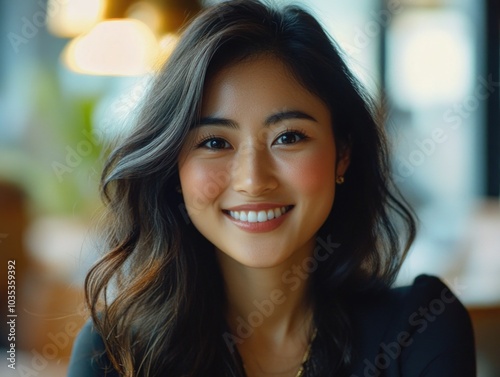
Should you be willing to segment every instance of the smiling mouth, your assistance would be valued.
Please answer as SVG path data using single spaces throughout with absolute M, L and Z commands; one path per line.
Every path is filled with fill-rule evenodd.
M 294 206 L 291 205 L 287 206 L 277 207 L 273 209 L 254 211 L 233 211 L 223 210 L 224 213 L 228 215 L 232 218 L 239 221 L 251 223 L 261 223 L 269 221 L 280 217 L 291 210 Z

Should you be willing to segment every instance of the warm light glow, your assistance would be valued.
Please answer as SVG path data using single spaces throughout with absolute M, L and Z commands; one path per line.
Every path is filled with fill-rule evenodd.
M 157 40 L 149 27 L 139 21 L 130 19 L 102 21 L 86 34 L 73 40 L 63 52 L 63 59 L 66 65 L 72 70 L 81 73 L 96 75 L 127 76 L 135 76 L 145 74 L 151 70 L 158 57 L 159 49 Z
M 159 64 L 163 64 L 170 56 L 176 46 L 178 42 L 179 37 L 177 34 L 169 33 L 162 36 L 159 42 L 160 50 L 159 60 L 158 58 Z
M 143 22 L 150 27 L 155 34 L 158 34 L 161 29 L 162 25 L 162 16 L 160 11 L 158 7 L 151 3 L 143 1 L 139 1 L 134 3 L 128 8 L 126 16 L 129 18 L 136 19 Z
M 88 31 L 89 29 L 102 19 L 105 6 L 105 0 L 48 0 L 46 22 L 48 30 L 53 34 L 60 37 L 73 37 Z

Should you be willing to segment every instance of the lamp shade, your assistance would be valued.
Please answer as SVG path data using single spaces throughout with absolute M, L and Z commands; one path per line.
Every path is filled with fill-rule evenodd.
M 132 19 L 115 19 L 101 22 L 96 25 L 88 32 L 72 40 L 66 47 L 62 55 L 64 63 L 72 70 L 79 73 L 98 75 L 121 76 L 136 76 L 145 74 L 152 69 L 159 55 L 159 45 L 155 36 L 149 27 L 140 21 Z

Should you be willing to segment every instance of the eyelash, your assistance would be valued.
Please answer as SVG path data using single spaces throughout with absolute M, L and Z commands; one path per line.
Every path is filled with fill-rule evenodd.
M 278 135 L 275 140 L 277 140 L 281 138 L 283 136 L 287 134 L 293 134 L 298 136 L 299 138 L 300 139 L 293 143 L 294 144 L 298 143 L 302 141 L 308 140 L 309 138 L 304 130 L 300 129 L 289 129 L 287 128 L 286 130 Z M 274 141 L 273 144 L 275 143 Z
M 290 134 L 294 134 L 300 138 L 295 142 L 291 144 L 293 144 L 309 139 L 304 130 L 298 129 L 288 129 L 288 128 L 278 135 L 273 142 L 273 146 L 276 142 L 276 141 L 285 135 Z M 219 149 L 217 148 L 210 148 L 206 147 L 206 143 L 212 140 L 219 140 L 229 144 L 223 137 L 219 137 L 212 134 L 210 134 L 203 137 L 198 141 L 196 143 L 196 148 Z M 282 144 L 285 145 L 287 144 Z
M 223 141 L 227 143 L 227 142 L 224 138 L 215 136 L 216 135 L 210 134 L 209 135 L 202 137 L 202 139 L 197 142 L 196 143 L 196 148 L 206 148 L 206 146 L 204 145 L 208 142 L 212 140 L 219 140 Z M 215 149 L 213 148 L 207 148 L 208 149 Z

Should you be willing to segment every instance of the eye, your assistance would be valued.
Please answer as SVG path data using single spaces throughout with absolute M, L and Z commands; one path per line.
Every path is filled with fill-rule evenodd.
M 279 135 L 273 144 L 281 145 L 294 144 L 307 139 L 308 137 L 303 132 L 299 131 L 294 131 L 288 130 Z
M 225 140 L 221 138 L 217 137 L 211 136 L 204 139 L 200 142 L 197 145 L 198 148 L 215 149 L 226 149 L 231 147 L 229 143 Z

